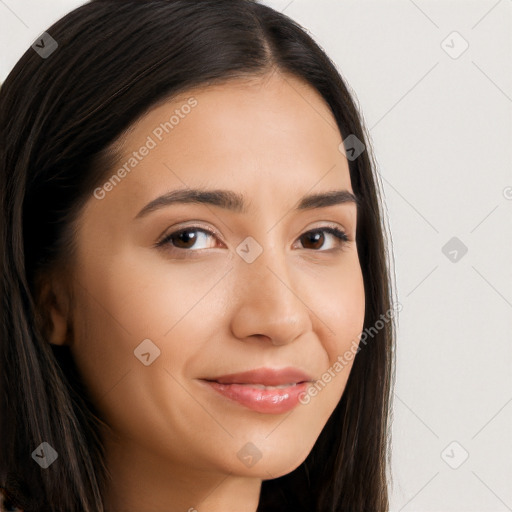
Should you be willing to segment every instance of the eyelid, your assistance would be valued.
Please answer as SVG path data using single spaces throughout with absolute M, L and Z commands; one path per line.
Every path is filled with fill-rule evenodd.
M 212 235 L 213 235 L 222 241 L 222 235 L 218 231 L 211 227 L 201 224 L 201 221 L 189 221 L 195 224 L 177 225 L 165 230 L 164 234 L 161 236 L 155 244 L 156 247 L 163 245 L 170 236 L 185 230 L 203 230 Z
M 339 239 L 342 245 L 347 244 L 354 241 L 353 237 L 349 234 L 349 230 L 342 225 L 336 222 L 323 221 L 323 223 L 304 230 L 300 233 L 299 237 L 310 232 L 322 231 L 324 230 L 328 231 L 329 228 L 333 229 L 342 233 L 346 239 Z M 317 252 L 322 252 L 321 250 Z
M 311 231 L 315 231 L 329 228 L 333 228 L 341 231 L 350 239 L 348 232 L 348 231 L 345 227 L 338 223 L 334 222 L 324 221 L 324 223 L 314 227 L 306 229 L 302 234 L 303 234 L 307 233 Z

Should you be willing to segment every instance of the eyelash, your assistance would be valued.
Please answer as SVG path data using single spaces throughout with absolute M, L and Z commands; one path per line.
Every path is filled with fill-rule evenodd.
M 325 226 L 304 232 L 299 238 L 305 235 L 319 233 L 328 233 L 336 237 L 342 246 L 351 241 L 345 232 L 337 227 L 331 226 Z M 186 232 L 202 232 L 215 237 L 218 235 L 215 232 L 205 228 L 197 226 L 190 226 L 171 233 L 165 236 L 161 241 L 157 242 L 156 246 L 161 247 L 170 243 L 172 239 Z M 191 252 L 197 252 L 201 250 L 188 248 L 172 247 L 172 250 Z M 318 252 L 326 252 L 329 250 L 321 250 L 309 249 Z

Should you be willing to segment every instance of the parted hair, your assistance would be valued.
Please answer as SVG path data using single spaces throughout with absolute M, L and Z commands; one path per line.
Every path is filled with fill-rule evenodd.
M 369 137 L 350 91 L 336 66 L 302 26 L 285 15 L 253 0 L 93 0 L 64 16 L 46 31 L 59 45 L 46 59 L 29 47 L 0 87 L 0 352 L 0 483 L 13 503 L 27 512 L 105 512 L 103 497 L 108 476 L 100 433 L 101 420 L 89 398 L 68 348 L 49 344 L 44 327 L 45 310 L 39 296 L 40 282 L 73 256 L 74 225 L 93 189 L 103 182 L 114 159 L 106 149 L 135 121 L 157 103 L 196 86 L 222 83 L 237 77 L 262 76 L 274 69 L 293 74 L 318 91 L 331 109 L 343 139 L 352 134 L 365 144 L 367 150 L 348 162 L 352 186 L 361 203 L 358 211 L 356 240 L 366 295 L 364 327 L 371 326 L 393 306 L 386 228 L 375 162 L 371 155 Z M 394 371 L 394 324 L 388 321 L 357 354 L 343 395 L 306 460 L 290 474 L 263 482 L 258 511 L 329 512 L 379 512 L 388 510 L 388 486 L 390 402 Z M 44 469 L 33 461 L 32 452 L 43 442 L 48 442 L 59 454 L 58 462 Z

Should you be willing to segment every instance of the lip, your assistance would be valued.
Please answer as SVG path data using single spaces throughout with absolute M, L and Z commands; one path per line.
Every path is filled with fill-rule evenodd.
M 199 379 L 208 387 L 225 397 L 255 411 L 270 414 L 277 414 L 289 411 L 299 404 L 299 397 L 313 380 L 311 376 L 296 368 L 289 367 L 284 369 L 261 368 L 239 373 L 235 373 L 206 379 Z
M 223 384 L 257 384 L 265 386 L 276 386 L 288 384 L 294 384 L 311 381 L 314 379 L 304 372 L 296 368 L 288 367 L 280 369 L 276 369 L 264 367 L 244 372 L 229 374 L 202 380 L 214 381 Z

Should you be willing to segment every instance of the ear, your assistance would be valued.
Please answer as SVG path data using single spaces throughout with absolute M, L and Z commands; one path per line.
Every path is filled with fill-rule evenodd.
M 59 279 L 47 277 L 41 285 L 39 289 L 38 306 L 38 315 L 42 333 L 46 340 L 50 343 L 56 345 L 66 345 L 70 343 L 71 339 L 70 334 L 71 334 L 69 313 L 71 309 L 69 296 L 66 292 Z
M 51 344 L 60 345 L 65 345 L 69 340 L 67 339 L 68 329 L 68 321 L 67 316 L 62 311 L 60 306 L 56 303 L 50 307 L 50 318 L 51 326 L 50 331 L 48 334 L 48 340 Z

